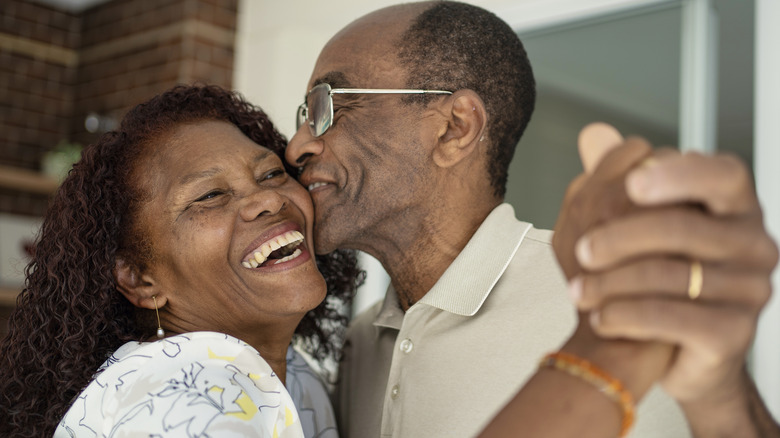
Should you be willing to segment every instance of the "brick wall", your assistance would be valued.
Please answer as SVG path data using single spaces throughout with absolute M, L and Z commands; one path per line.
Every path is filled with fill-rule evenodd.
M 37 170 L 43 154 L 62 140 L 69 138 L 70 122 L 73 115 L 74 91 L 81 20 L 77 15 L 27 1 L 15 0 L 1 0 L 0 5 L 0 165 L 7 165 L 26 169 Z M 0 211 L 28 215 L 42 215 L 46 207 L 47 199 L 45 195 L 21 192 L 16 190 L 0 187 Z
M 153 1 L 116 0 L 93 8 L 84 14 L 76 89 L 75 114 L 71 127 L 72 138 L 83 143 L 94 141 L 95 135 L 87 133 L 82 121 L 91 112 L 117 120 L 132 106 L 178 83 L 204 82 L 228 87 L 232 86 L 233 57 L 237 4 L 237 0 L 225 1 L 190 0 L 165 0 Z
M 25 0 L 1 0 L 0 5 L 0 164 L 38 171 L 43 154 L 64 140 L 90 144 L 98 135 L 87 132 L 83 122 L 90 112 L 117 121 L 132 106 L 178 83 L 204 82 L 230 87 L 232 82 L 237 0 L 158 0 L 154 1 L 112 0 L 80 13 L 70 13 Z M 10 212 L 40 216 L 46 207 L 46 197 L 0 187 L 0 212 Z
M 0 164 L 37 170 L 43 154 L 63 139 L 87 144 L 95 140 L 96 135 L 88 133 L 84 127 L 84 118 L 92 112 L 118 120 L 132 106 L 178 83 L 206 82 L 228 87 L 232 86 L 233 54 L 237 6 L 237 0 L 158 0 L 152 1 L 112 0 L 80 13 L 70 13 L 25 0 L 1 0 L 0 5 Z
M 232 82 L 237 0 L 112 0 L 78 13 L 62 11 L 27 0 L 0 0 L 0 165 L 39 171 L 42 156 L 63 140 L 89 145 L 99 134 L 88 132 L 83 123 L 90 112 L 118 121 L 129 108 L 178 83 L 204 82 L 231 88 Z M 45 211 L 49 196 L 0 185 L 0 213 L 11 213 L 26 216 L 41 216 Z M 0 337 L 3 333 L 9 307 L 0 304 Z
M 14 0 L 3 0 L 0 4 L 0 147 L 0 163 L 30 169 L 37 169 L 42 155 L 61 140 L 68 138 L 69 122 L 72 116 L 76 67 L 76 50 L 79 40 L 80 20 L 78 16 L 26 1 Z

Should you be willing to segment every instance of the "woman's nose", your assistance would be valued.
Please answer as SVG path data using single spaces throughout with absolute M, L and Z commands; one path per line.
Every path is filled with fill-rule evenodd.
M 285 151 L 285 158 L 289 164 L 296 167 L 300 167 L 304 166 L 310 157 L 314 155 L 320 155 L 323 150 L 323 145 L 321 140 L 312 136 L 308 126 L 304 123 L 298 130 L 290 140 Z
M 254 220 L 260 216 L 265 215 L 273 216 L 285 208 L 288 199 L 274 189 L 268 189 L 260 188 L 245 199 L 245 201 L 240 210 L 240 216 L 245 221 L 250 221 Z

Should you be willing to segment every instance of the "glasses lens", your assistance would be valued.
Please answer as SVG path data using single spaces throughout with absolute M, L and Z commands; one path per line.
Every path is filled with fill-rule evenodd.
M 308 122 L 313 136 L 318 137 L 324 134 L 329 128 L 332 122 L 333 116 L 333 110 L 332 101 L 330 93 L 331 88 L 329 84 L 324 83 L 316 86 L 311 90 L 307 98 L 308 108 Z
M 308 115 L 308 111 L 307 104 L 303 102 L 298 108 L 296 120 L 296 131 L 300 129 L 300 127 L 304 125 L 306 121 Z

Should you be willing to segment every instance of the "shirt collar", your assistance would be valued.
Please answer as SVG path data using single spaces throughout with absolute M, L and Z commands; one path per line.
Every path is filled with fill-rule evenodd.
M 391 282 L 388 286 L 382 306 L 373 324 L 376 327 L 392 328 L 398 330 L 400 330 L 403 323 L 404 312 L 400 305 L 397 294 Z
M 516 220 L 513 207 L 509 204 L 503 203 L 495 208 L 484 221 L 461 252 L 431 289 L 419 302 L 462 316 L 472 316 L 477 313 L 495 285 L 506 269 L 532 225 Z
M 432 288 L 414 307 L 420 305 L 429 305 L 461 316 L 472 316 L 477 313 L 495 285 L 508 266 L 532 225 L 516 220 L 513 207 L 509 204 L 503 203 L 495 208 L 483 222 L 464 248 Z M 373 326 L 400 329 L 403 323 L 404 313 L 399 304 L 397 295 L 391 283 L 388 287 L 383 304 L 374 322 Z

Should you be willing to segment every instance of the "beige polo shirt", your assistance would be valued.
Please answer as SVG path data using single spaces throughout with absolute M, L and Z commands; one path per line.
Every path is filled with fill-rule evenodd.
M 476 435 L 535 371 L 540 358 L 564 343 L 575 327 L 576 313 L 565 291 L 565 283 L 550 246 L 551 232 L 534 229 L 531 225 L 517 220 L 510 204 L 501 204 L 489 215 L 463 250 L 430 291 L 405 313 L 399 306 L 395 291 L 390 285 L 385 299 L 357 317 L 349 327 L 335 403 L 342 438 L 397 437 L 468 437 Z M 638 418 L 632 437 L 688 437 L 687 425 L 677 405 L 659 390 L 653 390 L 639 407 Z

